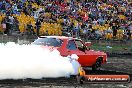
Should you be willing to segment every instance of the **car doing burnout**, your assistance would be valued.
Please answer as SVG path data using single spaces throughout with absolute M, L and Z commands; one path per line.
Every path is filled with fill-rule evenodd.
M 40 45 L 44 48 L 49 48 L 52 52 L 52 50 L 57 49 L 60 53 L 62 56 L 66 56 L 70 55 L 75 54 L 79 57 L 78 61 L 81 65 L 83 67 L 92 67 L 92 70 L 95 70 L 103 64 L 106 63 L 107 59 L 107 57 L 106 53 L 99 51 L 97 51 L 89 49 L 89 48 L 91 44 L 92 43 L 88 42 L 84 43 L 82 40 L 75 38 L 71 37 L 59 36 L 40 36 L 39 38 L 35 40 L 32 44 L 39 45 Z

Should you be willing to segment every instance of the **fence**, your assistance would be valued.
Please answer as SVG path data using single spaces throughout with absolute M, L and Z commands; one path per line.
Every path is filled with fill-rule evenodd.
M 127 55 L 132 55 L 132 41 L 120 41 L 108 40 L 110 41 L 104 40 L 88 40 L 92 42 L 92 44 L 91 49 L 94 45 L 94 48 L 96 45 L 96 48 L 94 49 L 98 50 L 99 49 L 100 51 L 102 47 L 105 47 L 106 50 L 101 50 L 103 51 L 107 52 L 109 56 L 114 56 L 112 55 L 116 56 Z M 0 35 L 0 43 L 14 42 L 21 45 L 24 44 L 29 44 L 35 40 L 36 38 L 37 40 L 37 36 L 33 36 L 32 34 L 32 36 L 26 35 L 21 36 L 21 35 L 14 36 Z M 107 50 L 106 46 L 107 47 L 108 46 L 118 46 L 118 47 L 112 47 L 114 48 L 118 48 L 116 49 L 112 49 L 112 52 L 111 50 Z M 118 49 L 119 46 L 122 47 L 123 48 L 125 46 L 128 48 L 130 49 L 121 49 L 123 50 Z
M 1 43 L 12 42 L 16 42 L 17 43 L 21 41 L 27 41 L 29 43 L 33 41 L 38 37 L 34 35 L 19 35 L 9 36 L 0 34 L 0 41 Z M 113 40 L 89 40 L 87 41 L 91 41 L 93 45 L 94 44 L 105 45 L 110 46 L 117 45 L 124 46 L 124 45 L 128 46 L 132 46 L 132 41 L 130 40 L 131 41 L 127 41 Z

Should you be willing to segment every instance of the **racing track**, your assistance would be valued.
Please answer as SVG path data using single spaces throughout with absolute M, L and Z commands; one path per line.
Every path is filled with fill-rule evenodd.
M 82 85 L 78 84 L 75 78 L 76 77 L 72 77 L 70 78 L 65 78 L 49 79 L 38 79 L 34 80 L 36 79 L 16 80 L 0 80 L 0 88 L 46 88 L 44 87 L 48 88 L 52 87 L 53 88 L 76 88 L 74 87 L 79 88 L 132 88 L 132 82 L 128 83 L 85 83 Z M 96 72 L 91 71 L 86 68 L 85 69 L 87 74 L 129 74 L 130 76 L 131 81 L 132 79 L 132 56 L 121 56 L 119 57 L 108 57 L 108 63 L 102 66 L 101 69 Z

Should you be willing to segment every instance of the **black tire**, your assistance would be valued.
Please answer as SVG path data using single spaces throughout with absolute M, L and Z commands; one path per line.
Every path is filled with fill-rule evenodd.
M 98 70 L 96 69 L 100 67 L 102 62 L 101 59 L 97 59 L 95 64 L 92 66 L 92 70 L 94 71 Z

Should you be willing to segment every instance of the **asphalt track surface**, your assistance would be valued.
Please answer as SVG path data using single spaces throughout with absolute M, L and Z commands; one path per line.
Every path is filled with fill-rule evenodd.
M 117 82 L 109 83 L 92 83 L 86 82 L 83 84 L 78 84 L 76 78 L 74 77 L 68 78 L 64 78 L 48 79 L 31 79 L 21 80 L 23 79 L 17 80 L 0 80 L 0 88 L 132 88 L 132 60 L 132 56 L 120 56 L 116 57 L 108 57 L 108 63 L 103 65 L 100 69 L 101 70 L 99 70 L 95 72 L 91 71 L 89 68 L 85 68 L 86 73 L 89 74 L 105 74 L 103 75 L 110 74 L 115 75 L 115 74 L 119 75 L 124 74 L 128 74 L 130 76 L 130 80 L 131 80 L 129 83 L 115 83 Z

